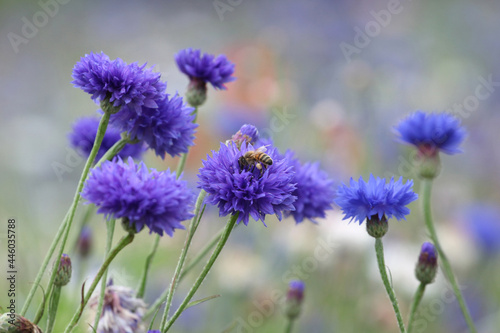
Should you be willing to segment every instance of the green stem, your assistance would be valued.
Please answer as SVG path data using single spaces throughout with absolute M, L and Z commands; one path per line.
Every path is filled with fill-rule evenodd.
M 384 260 L 383 245 L 381 238 L 376 238 L 375 247 L 379 269 L 386 291 L 391 301 L 397 320 L 400 332 L 405 333 L 406 331 L 401 314 L 397 300 L 393 290 L 390 284 L 387 274 L 385 262 Z
M 80 197 L 80 193 L 82 190 L 91 166 L 98 152 L 109 122 L 110 114 L 105 112 L 101 119 L 92 150 L 91 151 L 83 170 L 71 205 L 52 243 L 32 286 L 26 300 L 20 313 L 21 316 L 25 316 L 33 297 L 37 287 L 40 283 L 41 279 L 47 268 L 49 262 L 62 236 L 64 235 L 62 243 L 57 258 L 60 258 L 63 252 L 65 243 L 71 226 Z M 49 288 L 52 286 L 55 276 L 57 270 L 53 270 L 49 283 Z
M 231 232 L 235 226 L 238 216 L 238 212 L 230 218 L 218 243 L 208 262 L 207 263 L 200 274 L 188 293 L 182 303 L 171 318 L 161 330 L 162 333 L 166 333 L 185 309 L 192 298 L 206 277 L 219 255 L 227 241 Z
M 178 280 L 179 284 L 191 270 L 201 261 L 218 242 L 225 229 L 225 227 L 217 232 L 209 242 L 202 249 L 196 256 L 187 263 L 185 268 L 182 270 Z M 161 304 L 166 301 L 169 293 L 170 289 L 166 289 L 155 301 L 147 310 L 145 313 L 144 318 L 147 318 L 152 315 Z
M 59 302 L 61 290 L 61 286 L 54 286 L 53 292 L 52 293 L 50 297 L 48 313 L 46 333 L 51 333 L 55 322 L 55 319 Z
M 424 294 L 426 286 L 426 284 L 422 283 L 421 283 L 417 289 L 417 290 L 414 296 L 411 307 L 410 312 L 408 324 L 408 333 L 412 332 L 412 327 L 415 315 L 421 300 Z
M 145 267 L 142 274 L 138 289 L 136 295 L 137 298 L 142 298 L 144 297 L 147 278 L 150 266 L 158 247 L 160 238 L 160 235 L 157 234 L 154 241 L 153 246 L 150 253 L 147 257 L 145 263 Z
M 294 321 L 293 319 L 287 319 L 287 322 L 284 333 L 291 333 L 293 329 Z
M 423 179 L 423 207 L 426 226 L 433 242 L 437 250 L 438 250 L 439 258 L 445 276 L 451 285 L 454 293 L 457 298 L 461 310 L 470 332 L 475 333 L 477 332 L 462 294 L 459 288 L 451 266 L 440 244 L 433 222 L 431 210 L 431 201 L 432 179 Z
M 95 315 L 94 325 L 93 328 L 97 329 L 101 315 L 103 307 L 106 287 L 107 281 L 107 275 L 108 271 L 107 268 L 104 272 L 103 277 L 101 281 L 101 288 L 98 301 L 98 306 Z M 105 253 L 105 258 L 111 250 L 116 220 L 112 219 L 106 223 L 107 229 L 107 237 Z
M 124 247 L 132 242 L 134 238 L 134 234 L 130 233 L 128 235 L 123 237 L 118 243 L 111 251 L 99 270 L 90 287 L 80 305 L 64 332 L 67 333 L 71 332 L 78 322 L 82 314 L 84 309 L 97 285 L 104 273 L 107 269 L 111 262 L 116 256 Z
M 108 160 L 112 160 L 124 147 L 125 145 L 130 143 L 134 145 L 134 141 L 131 141 L 127 136 L 123 137 L 118 141 L 110 148 L 106 152 L 95 165 L 95 167 L 99 167 L 102 163 Z
M 179 279 L 186 257 L 187 253 L 192 241 L 193 237 L 198 225 L 201 218 L 201 214 L 200 214 L 204 199 L 208 192 L 201 190 L 195 204 L 194 215 L 192 219 L 188 228 L 187 236 L 183 247 L 173 276 L 170 284 L 169 291 L 167 297 L 165 308 L 161 322 L 160 327 L 162 327 L 166 324 L 173 297 L 178 284 Z

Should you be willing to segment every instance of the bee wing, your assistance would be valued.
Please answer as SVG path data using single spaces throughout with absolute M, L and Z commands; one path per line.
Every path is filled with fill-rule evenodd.
M 265 153 L 267 151 L 267 147 L 266 149 L 267 146 L 262 146 L 258 148 L 257 149 L 255 152 Z

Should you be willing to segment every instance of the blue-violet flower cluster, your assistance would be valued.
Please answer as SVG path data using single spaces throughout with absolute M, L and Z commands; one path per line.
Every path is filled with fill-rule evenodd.
M 395 128 L 399 135 L 399 139 L 404 142 L 415 146 L 427 154 L 434 154 L 441 151 L 447 154 L 454 154 L 462 152 L 459 147 L 466 137 L 466 132 L 464 128 L 460 126 L 460 120 L 449 113 L 427 113 L 420 111 L 416 111 L 400 122 Z
M 210 54 L 201 54 L 201 50 L 188 48 L 180 51 L 175 57 L 176 62 L 180 71 L 186 75 L 192 80 L 208 82 L 215 88 L 225 90 L 226 88 L 223 84 L 236 80 L 232 75 L 234 71 L 234 64 L 227 59 L 225 55 L 220 55 L 216 57 Z
M 396 182 L 393 177 L 388 184 L 384 179 L 370 175 L 369 181 L 366 182 L 360 177 L 358 182 L 350 178 L 350 188 L 344 184 L 338 187 L 335 203 L 339 205 L 345 215 L 343 219 L 357 220 L 360 224 L 366 219 L 376 215 L 381 219 L 384 215 L 388 218 L 395 217 L 399 220 L 405 219 L 405 215 L 409 215 L 410 210 L 405 206 L 417 199 L 418 195 L 412 191 L 413 180 L 409 180 L 403 185 L 402 177 Z
M 245 168 L 240 167 L 239 159 L 248 151 L 257 149 L 250 144 L 241 146 L 241 151 L 233 142 L 226 145 L 221 143 L 219 151 L 212 151 L 212 157 L 208 156 L 199 173 L 199 187 L 203 189 L 209 194 L 207 198 L 208 202 L 219 207 L 220 216 L 239 213 L 237 222 L 243 221 L 246 226 L 250 216 L 254 219 L 264 221 L 266 214 L 274 214 L 281 220 L 283 211 L 294 211 L 293 203 L 297 198 L 292 194 L 296 187 L 292 181 L 293 177 L 293 168 L 289 166 L 286 159 L 280 157 L 275 147 L 268 147 L 266 152 L 273 160 L 273 164 L 261 170 L 255 167 Z
M 79 119 L 73 124 L 72 131 L 68 135 L 68 137 L 71 147 L 79 152 L 82 156 L 87 157 L 89 156 L 93 146 L 99 125 L 99 119 L 95 117 L 84 117 Z M 110 148 L 121 138 L 119 130 L 109 126 L 105 134 L 95 160 L 98 161 L 105 153 Z M 138 143 L 139 144 L 126 144 L 117 156 L 124 158 L 131 157 L 135 159 L 139 159 L 144 151 L 145 150 L 142 144 Z
M 160 80 L 160 74 L 153 72 L 151 68 L 145 68 L 146 64 L 141 66 L 136 63 L 128 64 L 121 59 L 110 60 L 108 56 L 102 53 L 91 53 L 82 57 L 80 61 L 74 66 L 72 77 L 74 77 L 73 85 L 92 95 L 92 99 L 102 101 L 107 101 L 115 107 L 122 107 L 126 105 L 140 113 L 141 106 L 152 108 L 158 107 L 157 102 L 165 97 L 166 84 Z
M 119 158 L 112 161 L 106 161 L 98 168 L 93 169 L 84 186 L 81 196 L 98 207 L 98 213 L 103 213 L 108 218 L 125 218 L 129 221 L 130 227 L 134 226 L 138 233 L 146 225 L 152 231 L 162 236 L 165 231 L 168 235 L 173 236 L 174 229 L 185 229 L 181 222 L 193 216 L 191 212 L 194 198 L 185 181 L 178 180 L 175 175 L 168 170 L 159 172 L 154 169 L 148 169 L 142 161 L 138 166 L 130 157 L 127 164 Z
M 334 182 L 328 177 L 327 173 L 319 168 L 319 163 L 309 163 L 301 164 L 299 160 L 293 156 L 293 152 L 288 151 L 285 155 L 289 162 L 294 168 L 294 176 L 292 182 L 297 184 L 293 194 L 297 199 L 293 204 L 296 210 L 286 213 L 287 216 L 292 215 L 297 223 L 302 222 L 305 218 L 315 222 L 314 218 L 324 218 L 326 215 L 325 211 L 331 209 L 335 194 L 335 190 L 333 186 Z
M 192 113 L 194 109 L 184 104 L 183 100 L 180 96 L 176 95 L 172 97 L 166 97 L 158 102 L 158 108 L 142 107 L 141 112 L 136 112 L 136 110 L 127 106 L 117 113 L 110 116 L 110 123 L 115 127 L 127 132 L 131 139 L 137 139 L 146 143 L 159 156 L 164 158 L 165 153 L 175 156 L 188 151 L 189 147 L 193 145 L 194 136 L 195 130 L 198 125 L 192 122 L 195 116 Z

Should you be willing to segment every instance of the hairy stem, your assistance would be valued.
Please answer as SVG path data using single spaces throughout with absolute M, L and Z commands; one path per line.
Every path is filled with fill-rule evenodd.
M 399 329 L 401 333 L 405 333 L 406 331 L 401 314 L 397 300 L 394 292 L 388 278 L 385 263 L 383 249 L 383 244 L 381 238 L 376 238 L 375 247 L 379 269 L 382 279 L 384 285 L 387 293 L 391 301 L 396 317 L 398 323 Z
M 408 324 L 408 333 L 411 333 L 412 329 L 412 327 L 415 315 L 421 300 L 424 294 L 426 286 L 426 284 L 422 283 L 421 283 L 417 289 L 414 296 L 411 306 Z

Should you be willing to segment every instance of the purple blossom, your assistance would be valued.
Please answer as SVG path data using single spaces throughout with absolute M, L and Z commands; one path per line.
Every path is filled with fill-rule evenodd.
M 441 151 L 450 155 L 462 152 L 459 146 L 464 140 L 466 136 L 466 132 L 464 128 L 460 126 L 460 120 L 449 113 L 427 113 L 420 111 L 416 111 L 403 120 L 395 127 L 395 131 L 399 134 L 399 139 L 405 143 L 414 145 L 421 150 L 432 154 Z
M 214 56 L 206 53 L 202 55 L 199 49 L 194 50 L 190 48 L 180 51 L 175 57 L 176 62 L 180 71 L 186 75 L 192 80 L 208 82 L 215 88 L 218 89 L 226 90 L 224 84 L 235 80 L 236 78 L 232 77 L 234 70 L 234 64 L 227 59 L 225 55 Z
M 259 138 L 259 133 L 256 127 L 252 125 L 246 124 L 239 129 L 237 133 L 233 135 L 231 139 L 226 142 L 226 144 L 232 141 L 236 144 L 239 149 L 243 143 L 248 144 L 255 144 L 255 143 Z
M 72 130 L 68 135 L 68 139 L 71 147 L 79 152 L 82 156 L 87 157 L 89 156 L 93 146 L 99 125 L 99 119 L 91 116 L 78 119 L 73 125 Z M 119 130 L 110 126 L 107 129 L 96 157 L 96 162 L 121 138 Z M 139 159 L 145 150 L 143 144 L 126 144 L 117 156 L 124 158 L 131 157 L 135 159 Z
M 360 177 L 358 183 L 350 178 L 350 188 L 344 184 L 338 187 L 335 203 L 340 206 L 345 215 L 344 220 L 349 218 L 358 220 L 360 225 L 365 219 L 377 215 L 380 220 L 384 215 L 388 218 L 395 217 L 399 220 L 405 219 L 405 215 L 409 215 L 410 210 L 405 206 L 417 199 L 418 195 L 412 191 L 413 180 L 409 180 L 403 185 L 402 177 L 396 182 L 393 177 L 388 184 L 384 179 L 370 175 L 369 181 L 367 183 Z
M 292 181 L 293 177 L 293 168 L 289 166 L 286 159 L 280 157 L 275 147 L 268 147 L 266 152 L 273 160 L 273 164 L 261 171 L 256 167 L 240 167 L 239 159 L 248 151 L 257 149 L 250 144 L 241 146 L 241 150 L 231 143 L 227 146 L 221 142 L 220 151 L 212 151 L 212 157 L 208 156 L 199 173 L 199 187 L 203 189 L 209 194 L 207 198 L 208 202 L 219 207 L 219 215 L 224 216 L 231 214 L 239 213 L 237 222 L 243 221 L 246 226 L 250 216 L 256 221 L 260 219 L 263 223 L 266 214 L 275 214 L 281 220 L 283 211 L 294 211 L 293 203 L 297 198 L 292 194 L 296 187 Z
M 173 236 L 174 229 L 185 229 L 181 222 L 192 217 L 191 211 L 194 197 L 192 192 L 188 188 L 186 182 L 176 179 L 175 174 L 168 171 L 157 171 L 153 169 L 149 170 L 142 161 L 138 166 L 130 157 L 127 164 L 119 158 L 112 161 L 106 161 L 98 168 L 93 169 L 84 186 L 81 196 L 98 207 L 98 213 L 105 214 L 106 218 L 127 218 L 131 226 L 135 226 L 137 233 L 146 225 L 151 231 L 162 235 L 165 231 L 168 235 Z
M 157 102 L 165 97 L 166 84 L 160 80 L 160 74 L 152 72 L 152 68 L 145 68 L 146 64 L 141 66 L 136 63 L 127 64 L 121 59 L 110 60 L 108 56 L 101 52 L 100 54 L 91 53 L 82 57 L 80 61 L 74 66 L 72 77 L 74 77 L 73 85 L 92 95 L 92 99 L 96 101 L 108 101 L 115 107 L 122 107 L 126 105 L 140 113 L 141 106 L 152 108 L 158 107 Z
M 294 176 L 292 182 L 297 184 L 293 194 L 297 199 L 293 204 L 296 210 L 286 213 L 286 216 L 292 215 L 297 223 L 302 222 L 305 218 L 315 222 L 314 218 L 324 218 L 326 210 L 332 209 L 332 204 L 334 199 L 335 193 L 332 180 L 328 177 L 326 172 L 322 171 L 319 167 L 319 163 L 312 163 L 308 162 L 302 165 L 298 159 L 294 157 L 293 152 L 289 151 L 285 154 L 290 163 L 294 168 Z
M 195 128 L 199 125 L 192 123 L 194 116 L 192 113 L 194 109 L 185 105 L 182 98 L 176 95 L 171 98 L 167 97 L 158 102 L 158 108 L 153 108 L 143 107 L 140 113 L 129 107 L 125 107 L 118 113 L 111 115 L 110 123 L 123 131 L 126 131 L 131 138 L 143 141 L 159 156 L 164 158 L 165 153 L 175 156 L 183 153 L 187 153 L 190 146 L 194 145 L 194 138 Z

